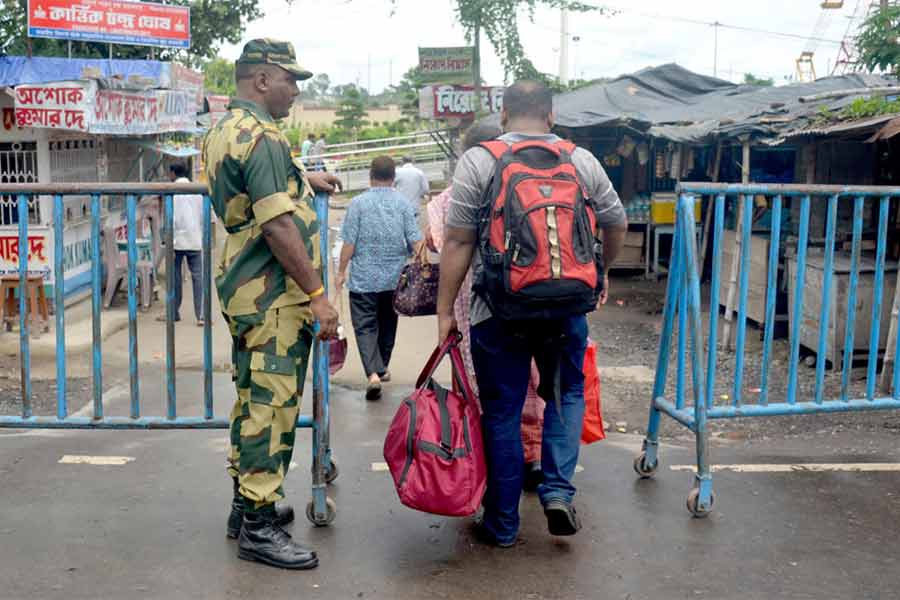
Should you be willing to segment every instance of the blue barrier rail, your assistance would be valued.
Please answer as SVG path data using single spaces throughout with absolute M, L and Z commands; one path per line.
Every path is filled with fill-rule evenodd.
M 0 428 L 37 429 L 229 429 L 229 418 L 214 416 L 212 341 L 212 245 L 211 206 L 206 186 L 186 183 L 144 184 L 0 184 L 0 194 L 17 198 L 19 248 L 28 248 L 28 201 L 39 196 L 51 197 L 53 205 L 55 334 L 57 387 L 55 416 L 33 415 L 29 313 L 24 285 L 19 288 L 19 332 L 22 415 L 0 415 Z M 178 415 L 175 337 L 173 214 L 175 197 L 181 194 L 203 194 L 203 304 L 203 417 L 187 417 Z M 166 415 L 143 416 L 140 391 L 137 288 L 138 284 L 137 207 L 144 196 L 162 197 L 166 270 Z M 73 195 L 90 196 L 91 246 L 92 253 L 91 274 L 93 409 L 91 417 L 70 417 L 67 393 L 66 310 L 64 303 L 64 197 Z M 127 229 L 127 283 L 129 354 L 129 416 L 105 416 L 103 402 L 103 361 L 101 319 L 102 299 L 101 206 L 103 197 L 124 197 Z M 317 340 L 314 347 L 313 370 L 313 416 L 298 416 L 298 427 L 311 429 L 313 434 L 312 471 L 312 500 L 307 507 L 307 516 L 315 525 L 328 525 L 336 515 L 334 503 L 326 496 L 326 485 L 338 476 L 330 445 L 330 436 L 328 343 Z M 320 226 L 321 252 L 326 266 L 328 254 L 328 196 L 319 193 L 315 200 Z M 19 253 L 19 281 L 27 281 L 28 251 Z M 322 273 L 328 290 L 327 267 Z
M 891 376 L 892 394 L 880 397 L 875 393 L 883 331 L 892 324 L 883 320 L 884 305 L 893 301 L 895 288 L 886 288 L 888 230 L 891 200 L 900 198 L 900 188 L 792 185 L 738 185 L 683 182 L 678 189 L 677 216 L 654 387 L 646 439 L 633 467 L 642 478 L 652 477 L 658 468 L 659 429 L 662 415 L 667 415 L 696 434 L 697 473 L 695 484 L 688 497 L 688 508 L 697 518 L 708 515 L 714 502 L 709 456 L 708 420 L 785 415 L 808 415 L 842 412 L 900 409 L 900 360 L 894 360 Z M 747 398 L 747 321 L 753 221 L 751 217 L 755 197 L 764 197 L 771 216 L 762 346 L 757 352 L 762 356 L 758 388 L 750 391 L 757 399 Z M 738 277 L 738 298 L 733 382 L 720 382 L 716 372 L 731 356 L 719 350 L 719 312 L 722 277 L 722 240 L 728 203 L 745 214 L 738 235 L 741 243 Z M 812 329 L 818 333 L 817 341 L 807 349 L 816 354 L 813 393 L 803 398 L 801 390 L 800 351 L 809 292 L 807 277 L 813 244 L 822 252 L 822 279 L 818 318 Z M 788 373 L 783 396 L 778 398 L 771 373 L 781 257 L 792 256 L 796 271 L 783 276 L 794 292 L 789 315 Z M 713 226 L 712 271 L 709 296 L 708 329 L 704 333 L 701 273 L 696 245 L 695 204 L 702 197 L 709 198 Z M 852 205 L 852 231 L 843 228 L 851 243 L 849 276 L 843 323 L 833 322 L 839 313 L 834 303 L 836 252 L 840 207 Z M 839 381 L 831 381 L 835 396 L 829 399 L 826 377 L 829 333 L 832 329 L 843 333 L 844 344 L 833 350 L 840 363 Z M 852 390 L 851 377 L 858 338 L 867 342 L 865 390 Z M 871 292 L 859 289 L 862 278 L 863 242 L 866 235 L 876 240 L 871 272 Z M 857 336 L 857 302 L 871 301 L 870 324 L 865 338 Z M 798 207 L 799 221 L 787 232 L 781 213 L 789 201 Z M 677 333 L 674 398 L 667 394 L 673 338 Z M 810 229 L 813 208 L 825 214 L 824 231 Z M 894 357 L 900 355 L 900 334 L 891 349 Z M 686 377 L 687 364 L 691 375 L 690 394 Z M 897 315 L 892 315 L 893 327 L 900 328 Z M 717 389 L 730 392 L 717 396 Z M 871 218 L 866 229 L 866 211 Z

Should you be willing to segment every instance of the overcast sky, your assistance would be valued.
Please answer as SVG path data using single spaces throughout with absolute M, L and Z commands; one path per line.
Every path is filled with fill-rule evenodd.
M 570 18 L 570 35 L 581 39 L 570 43 L 569 75 L 586 78 L 610 77 L 673 61 L 694 71 L 712 75 L 714 67 L 714 27 L 686 21 L 720 22 L 724 26 L 718 29 L 718 76 L 739 81 L 747 71 L 782 82 L 795 73 L 795 60 L 804 50 L 821 14 L 819 0 L 613 0 L 589 0 L 593 3 L 622 9 L 617 15 L 607 17 L 595 13 L 573 14 Z M 287 39 L 295 44 L 302 65 L 316 73 L 326 72 L 334 83 L 356 82 L 377 92 L 400 79 L 403 73 L 417 63 L 417 47 L 464 45 L 463 31 L 455 22 L 451 0 L 400 0 L 393 17 L 389 0 L 297 0 L 289 8 L 283 0 L 261 0 L 266 16 L 248 25 L 245 40 L 263 36 Z M 540 10 L 533 24 L 523 15 L 519 21 L 526 52 L 540 70 L 556 74 L 559 70 L 560 11 Z M 821 77 L 837 59 L 840 41 L 844 36 L 857 3 L 868 6 L 867 0 L 848 0 L 844 9 L 833 11 L 818 36 L 830 41 L 819 42 L 816 51 L 817 72 Z M 489 44 L 484 39 L 483 72 L 488 84 L 503 84 L 503 71 Z M 765 30 L 799 36 L 794 38 L 735 30 L 731 26 Z M 224 47 L 222 54 L 231 60 L 239 57 L 241 44 Z

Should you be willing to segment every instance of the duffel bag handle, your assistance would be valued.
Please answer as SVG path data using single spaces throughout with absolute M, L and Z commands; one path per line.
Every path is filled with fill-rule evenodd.
M 452 348 L 457 347 L 462 340 L 462 334 L 459 332 L 453 332 L 433 352 L 419 376 L 416 382 L 416 388 L 419 389 L 423 388 L 433 376 L 435 372 L 446 355 L 451 352 Z
M 444 358 L 449 354 L 453 367 L 453 374 L 467 402 L 477 404 L 474 394 L 470 385 L 459 345 L 463 338 L 462 334 L 458 331 L 450 334 L 447 338 L 431 355 L 416 382 L 416 389 L 423 389 L 431 379 Z

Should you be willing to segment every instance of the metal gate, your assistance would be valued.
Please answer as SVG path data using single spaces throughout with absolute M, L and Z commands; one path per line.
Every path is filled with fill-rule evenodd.
M 697 518 L 709 515 L 713 502 L 709 449 L 708 420 L 895 409 L 900 409 L 900 360 L 894 360 L 890 374 L 891 395 L 877 395 L 876 378 L 883 327 L 898 328 L 897 295 L 890 323 L 883 323 L 887 243 L 891 199 L 900 197 L 900 188 L 782 185 L 742 185 L 682 183 L 678 190 L 677 218 L 654 388 L 644 449 L 633 464 L 640 477 L 651 477 L 658 468 L 658 440 L 661 415 L 666 414 L 696 434 L 697 475 L 695 485 L 688 498 L 688 508 Z M 746 388 L 747 324 L 753 201 L 761 195 L 772 210 L 759 387 L 750 393 Z M 727 394 L 717 395 L 717 371 L 729 358 L 718 349 L 720 287 L 722 272 L 722 241 L 726 202 L 734 202 L 748 218 L 739 219 L 741 247 L 738 275 L 738 307 L 733 380 Z M 805 318 L 811 238 L 810 214 L 812 202 L 823 203 L 827 215 L 823 232 L 813 231 L 822 248 L 822 295 L 819 311 L 813 310 L 812 333 L 818 331 L 813 394 L 803 398 L 799 370 L 802 327 L 810 321 Z M 772 402 L 775 394 L 771 372 L 780 252 L 786 248 L 794 252 L 795 271 L 788 281 L 792 286 L 788 374 L 783 400 Z M 708 336 L 704 334 L 694 215 L 696 196 L 714 197 L 713 265 L 709 299 Z M 836 239 L 841 206 L 852 209 L 852 217 L 844 221 L 852 226 L 846 305 L 846 319 L 838 323 L 833 299 Z M 855 398 L 850 379 L 857 342 L 857 303 L 870 301 L 870 325 L 865 334 L 867 357 L 865 389 Z M 827 340 L 833 327 L 844 335 L 839 392 L 826 399 Z M 860 293 L 864 216 L 867 209 L 873 220 L 872 235 L 876 237 L 874 265 L 866 277 L 872 288 L 870 296 Z M 796 246 L 782 239 L 782 213 L 786 198 L 800 207 Z M 667 396 L 667 379 L 676 329 L 677 337 L 674 395 Z M 887 347 L 887 355 L 900 356 L 900 334 Z M 693 384 L 688 395 L 687 368 Z M 835 375 L 831 387 L 838 388 Z
M 16 198 L 18 230 L 19 282 L 27 281 L 29 208 L 37 204 L 40 196 L 52 196 L 54 251 L 53 271 L 55 281 L 53 299 L 55 310 L 57 391 L 55 416 L 34 416 L 32 408 L 32 393 L 29 313 L 24 285 L 19 288 L 19 327 L 22 415 L 0 415 L 0 428 L 53 429 L 229 429 L 229 418 L 215 417 L 213 407 L 212 316 L 211 271 L 212 253 L 211 204 L 204 184 L 0 184 L 0 196 Z M 177 194 L 200 194 L 204 197 L 203 220 L 203 387 L 204 415 L 200 417 L 178 416 L 175 354 L 174 299 L 173 196 Z M 143 415 L 140 398 L 137 318 L 138 302 L 137 289 L 138 283 L 137 206 L 143 196 L 162 196 L 167 281 L 166 292 L 166 415 Z M 91 266 L 93 415 L 89 417 L 70 416 L 67 398 L 66 353 L 66 312 L 64 301 L 64 197 L 90 196 L 91 246 Z M 101 197 L 124 196 L 127 228 L 127 272 L 130 403 L 130 413 L 128 417 L 105 416 L 103 404 L 103 358 L 101 328 L 102 288 L 101 235 Z M 328 343 L 316 340 L 313 351 L 313 396 L 312 417 L 300 415 L 297 427 L 312 429 L 312 498 L 307 507 L 307 518 L 317 526 L 329 525 L 335 517 L 336 507 L 326 493 L 326 486 L 337 477 L 337 467 L 332 456 L 330 439 Z M 328 254 L 328 203 L 326 194 L 318 194 L 315 199 L 321 230 L 321 249 L 324 262 Z M 323 268 L 323 277 L 327 289 L 327 269 Z

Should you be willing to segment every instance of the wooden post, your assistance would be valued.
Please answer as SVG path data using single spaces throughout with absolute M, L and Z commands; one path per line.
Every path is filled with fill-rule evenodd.
M 737 283 L 741 254 L 745 250 L 742 246 L 742 231 L 744 218 L 752 219 L 752 214 L 744 216 L 743 203 L 743 197 L 737 197 L 737 219 L 735 237 L 735 251 L 732 257 L 729 285 L 726 304 L 724 332 L 722 336 L 724 347 L 729 350 L 733 350 L 734 346 L 732 325 L 734 308 L 737 292 Z M 747 185 L 750 181 L 750 164 L 751 150 L 749 137 L 742 140 L 743 147 L 742 166 L 742 183 Z
M 898 278 L 898 282 L 895 287 L 895 291 L 891 314 L 889 332 L 887 340 L 879 389 L 884 393 L 890 393 L 892 385 L 894 365 L 896 359 L 894 350 L 898 333 L 897 330 L 897 319 L 900 312 L 900 278 Z
M 704 219 L 703 232 L 703 244 L 700 261 L 700 268 L 702 271 L 705 267 L 709 244 L 709 236 L 712 217 L 714 213 L 714 203 L 710 202 Z M 718 183 L 723 151 L 723 141 L 718 141 L 714 163 L 714 170 L 711 178 L 713 183 Z M 719 307 L 712 307 L 717 311 Z

